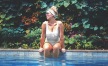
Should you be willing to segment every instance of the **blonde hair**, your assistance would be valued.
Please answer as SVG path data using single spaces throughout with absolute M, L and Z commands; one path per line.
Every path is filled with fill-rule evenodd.
M 52 6 L 50 9 L 54 11 L 57 16 L 58 14 L 57 7 L 56 6 Z

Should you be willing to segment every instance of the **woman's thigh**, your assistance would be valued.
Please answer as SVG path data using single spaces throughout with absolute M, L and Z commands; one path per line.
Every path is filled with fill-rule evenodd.
M 61 44 L 59 43 L 55 43 L 57 44 L 53 45 L 53 49 L 61 49 Z
M 48 50 L 52 50 L 53 48 L 51 44 L 47 42 L 47 44 L 46 42 L 43 46 L 44 49 Z

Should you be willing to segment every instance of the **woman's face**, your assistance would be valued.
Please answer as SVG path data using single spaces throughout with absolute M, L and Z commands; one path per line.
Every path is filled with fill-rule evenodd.
M 46 12 L 46 16 L 47 20 L 51 19 L 53 16 L 50 12 Z

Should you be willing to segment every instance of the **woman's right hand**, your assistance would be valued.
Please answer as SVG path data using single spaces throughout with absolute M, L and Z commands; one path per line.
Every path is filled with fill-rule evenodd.
M 43 52 L 44 49 L 40 47 L 39 50 L 39 52 Z
M 67 51 L 65 50 L 67 49 L 63 48 L 60 50 L 64 53 Z

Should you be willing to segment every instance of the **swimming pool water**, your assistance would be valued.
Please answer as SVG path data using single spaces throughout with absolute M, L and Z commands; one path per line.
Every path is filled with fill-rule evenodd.
M 54 57 L 48 58 L 44 58 L 43 55 L 40 55 L 39 52 L 35 51 L 0 51 L 0 66 L 108 66 L 108 52 L 95 52 L 97 51 L 93 52 L 77 51 L 68 51 L 64 54 L 59 54 L 61 55 L 57 58 L 52 58 Z

